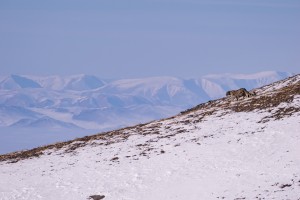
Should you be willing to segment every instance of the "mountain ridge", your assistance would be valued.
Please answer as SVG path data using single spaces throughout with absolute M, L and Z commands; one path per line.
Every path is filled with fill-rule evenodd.
M 103 130 L 108 128 L 112 129 L 116 127 L 114 121 L 120 121 L 122 125 L 131 125 L 145 122 L 149 120 L 164 118 L 175 114 L 189 107 L 197 105 L 198 103 L 222 97 L 227 90 L 243 87 L 250 89 L 269 83 L 273 81 L 288 77 L 292 73 L 284 72 L 262 72 L 257 74 L 243 75 L 226 74 L 220 75 L 208 75 L 198 79 L 183 79 L 175 77 L 153 77 L 141 79 L 123 79 L 111 81 L 105 81 L 93 76 L 82 74 L 62 77 L 58 76 L 49 76 L 43 77 L 24 75 L 14 75 L 0 78 L 0 106 L 5 107 L 0 114 L 4 116 L 17 106 L 28 109 L 31 112 L 39 112 L 39 116 L 54 118 L 58 127 L 69 127 L 70 123 L 81 128 L 88 129 L 96 129 Z M 15 118 L 6 118 L 2 117 L 0 126 L 5 127 L 13 126 L 20 120 L 33 120 L 29 113 L 25 111 Z M 103 116 L 96 121 L 92 127 L 86 122 L 94 116 Z M 104 110 L 117 117 L 109 122 L 110 117 L 102 112 Z M 127 112 L 129 117 L 121 117 L 120 112 Z M 24 123 L 24 127 L 35 127 L 32 125 Z M 139 111 L 142 106 L 148 110 L 143 111 Z M 22 81 L 15 82 L 15 79 Z M 91 116 L 86 114 L 90 112 Z M 52 114 L 56 112 L 56 116 Z
M 298 199 L 300 192 L 300 167 L 299 149 L 300 86 L 300 74 L 253 90 L 257 94 L 251 97 L 238 100 L 228 97 L 205 102 L 171 117 L 103 133 L 84 137 L 69 141 L 36 148 L 28 151 L 17 152 L 0 156 L 0 186 L 4 188 L 0 194 L 1 199 L 39 198 L 58 199 L 84 199 L 94 195 L 98 195 L 106 199 L 179 199 L 290 199 Z M 44 187 L 46 182 L 49 187 Z
M 288 102 L 292 102 L 295 95 L 299 95 L 300 99 L 300 74 L 298 74 L 280 81 L 266 85 L 260 88 L 256 88 L 251 91 L 256 93 L 256 95 L 247 99 L 240 100 L 235 101 L 229 97 L 225 97 L 218 99 L 199 104 L 196 106 L 180 112 L 178 115 L 172 116 L 167 118 L 145 123 L 105 132 L 94 135 L 76 139 L 65 142 L 57 143 L 60 149 L 67 144 L 71 144 L 72 142 L 83 141 L 87 141 L 95 139 L 103 139 L 107 134 L 109 138 L 117 133 L 120 134 L 122 131 L 130 129 L 138 129 L 145 126 L 155 123 L 159 124 L 164 121 L 184 116 L 192 117 L 194 116 L 189 115 L 190 113 L 203 110 L 209 110 L 202 113 L 203 116 L 200 117 L 200 122 L 203 117 L 214 114 L 216 112 L 223 109 L 228 110 L 235 112 L 250 112 L 257 109 L 261 109 L 266 110 L 266 109 L 279 106 L 282 103 Z M 280 108 L 278 112 L 270 113 L 274 115 L 265 116 L 261 121 L 258 121 L 258 123 L 263 123 L 267 122 L 263 119 L 268 119 L 273 118 L 277 120 L 287 116 L 290 116 L 294 113 L 300 112 L 300 104 L 299 107 L 291 107 L 288 109 L 284 109 Z M 52 149 L 56 145 L 48 145 L 41 147 L 43 150 L 48 148 Z M 3 156 L 0 155 L 0 162 L 7 160 Z M 281 85 L 280 88 L 276 87 L 277 85 Z M 269 95 L 273 93 L 277 95 Z M 199 122 L 199 119 L 194 121 Z M 34 157 L 38 154 L 33 154 Z M 14 159 L 13 157 L 8 159 Z M 274 90 L 279 90 L 275 92 Z M 185 121 L 182 123 L 186 123 Z

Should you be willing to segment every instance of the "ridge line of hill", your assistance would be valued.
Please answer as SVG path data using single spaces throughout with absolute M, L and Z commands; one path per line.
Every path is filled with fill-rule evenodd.
M 226 97 L 200 104 L 192 108 L 182 112 L 172 117 L 164 119 L 128 127 L 116 130 L 83 137 L 68 141 L 47 145 L 29 150 L 21 151 L 0 155 L 0 162 L 5 161 L 9 161 L 12 163 L 22 160 L 43 155 L 45 151 L 53 149 L 58 150 L 64 148 L 66 153 L 72 152 L 78 148 L 86 146 L 90 142 L 94 140 L 101 140 L 100 144 L 95 143 L 91 145 L 109 145 L 116 142 L 125 141 L 131 136 L 135 134 L 139 135 L 156 134 L 161 134 L 159 129 L 162 122 L 182 116 L 181 121 L 177 121 L 177 123 L 187 124 L 190 123 L 198 123 L 202 121 L 204 117 L 211 115 L 220 110 L 227 110 L 227 112 L 249 112 L 258 109 L 267 109 L 278 106 L 281 103 L 293 101 L 294 96 L 300 94 L 300 82 L 299 80 L 300 74 L 288 78 L 253 90 L 253 91 L 257 92 L 257 96 L 255 96 L 237 101 L 231 100 L 230 98 Z M 278 110 L 260 121 L 262 123 L 266 122 L 272 118 L 276 120 L 280 119 L 286 116 L 290 116 L 294 113 L 300 111 L 300 108 L 292 107 L 286 109 L 284 108 Z M 173 135 L 160 136 L 163 137 L 172 137 Z M 179 134 L 182 130 L 178 130 L 175 134 Z M 189 116 L 189 119 L 182 117 Z

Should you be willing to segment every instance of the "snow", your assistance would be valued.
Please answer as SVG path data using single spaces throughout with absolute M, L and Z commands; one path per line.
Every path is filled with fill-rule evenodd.
M 202 78 L 210 81 L 216 83 L 214 84 L 220 85 L 223 89 L 224 90 L 231 90 L 241 88 L 245 88 L 249 90 L 269 84 L 279 80 L 284 79 L 284 77 L 289 77 L 295 74 L 287 72 L 265 71 L 263 71 L 265 72 L 261 72 L 252 74 L 229 74 L 231 73 L 223 74 L 215 74 L 203 76 Z M 225 92 L 222 93 L 225 94 Z
M 147 124 L 120 130 L 121 134 L 113 134 L 107 139 L 95 139 L 87 141 L 76 141 L 60 149 L 46 149 L 43 156 L 22 160 L 14 163 L 8 162 L 0 162 L 0 199 L 6 200 L 21 199 L 86 199 L 92 195 L 105 195 L 104 200 L 137 200 L 141 199 L 146 200 L 159 199 L 166 200 L 187 199 L 192 200 L 207 199 L 300 199 L 300 159 L 299 155 L 300 147 L 300 113 L 296 112 L 289 116 L 287 115 L 280 119 L 272 119 L 263 123 L 262 119 L 270 116 L 281 108 L 300 108 L 300 95 L 295 95 L 292 102 L 283 102 L 269 112 L 269 109 L 258 109 L 248 112 L 235 112 L 223 106 L 228 100 L 216 100 L 217 106 L 197 110 Z M 282 87 L 286 83 L 279 83 L 262 89 L 260 95 L 268 94 L 268 87 Z M 249 101 L 245 99 L 240 101 L 232 102 L 231 107 Z M 69 150 L 73 145 L 86 144 L 74 150 Z M 213 110 L 213 114 L 206 114 Z
M 22 128 L 30 128 L 34 129 L 46 124 L 49 131 L 54 127 L 68 128 L 69 127 L 78 127 L 78 129 L 88 129 L 97 130 L 97 132 L 111 130 L 118 128 L 172 116 L 183 110 L 213 99 L 224 97 L 227 90 L 242 87 L 250 89 L 272 81 L 282 79 L 287 77 L 290 73 L 270 72 L 262 72 L 262 73 L 250 75 L 220 75 L 214 78 L 209 76 L 198 79 L 185 79 L 174 77 L 152 77 L 136 79 L 123 79 L 106 81 L 97 77 L 83 74 L 68 76 L 45 76 L 13 75 L 0 78 L 0 133 L 4 131 L 9 132 L 13 132 L 15 126 Z M 0 152 L 2 152 L 3 141 L 0 137 Z M 7 131 L 9 127 L 12 127 L 11 131 Z
M 225 94 L 226 92 L 221 86 L 211 81 L 204 79 L 202 79 L 201 84 L 203 89 L 211 99 L 215 99 L 221 96 L 219 95 L 221 94 Z

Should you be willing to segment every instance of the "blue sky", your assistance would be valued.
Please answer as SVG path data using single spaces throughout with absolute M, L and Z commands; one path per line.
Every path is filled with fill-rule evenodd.
M 197 0 L 69 0 L 0 0 L 0 74 L 4 75 L 13 73 L 22 74 L 48 75 L 53 74 L 67 75 L 72 74 L 92 74 L 105 78 L 138 77 L 167 75 L 185 77 L 198 77 L 205 74 L 230 72 L 235 73 L 249 73 L 268 70 L 287 71 L 300 73 L 300 0 L 209 0 L 205 1 Z

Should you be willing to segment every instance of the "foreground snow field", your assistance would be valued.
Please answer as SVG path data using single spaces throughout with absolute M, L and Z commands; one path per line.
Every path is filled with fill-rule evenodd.
M 6 200 L 17 199 L 87 199 L 92 195 L 105 195 L 104 200 L 151 200 L 156 199 L 169 200 L 230 199 L 300 199 L 300 74 L 290 78 L 255 90 L 257 96 L 236 101 L 229 98 L 225 98 L 201 104 L 176 116 L 166 119 L 123 129 L 38 148 L 28 151 L 14 153 L 0 156 L 0 199 Z

